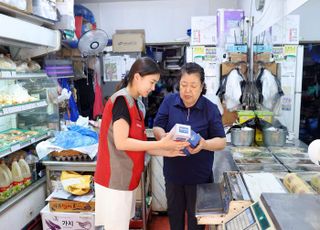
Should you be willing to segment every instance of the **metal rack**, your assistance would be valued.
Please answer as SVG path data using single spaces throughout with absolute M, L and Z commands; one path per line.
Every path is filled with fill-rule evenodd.
M 84 161 L 80 162 L 60 161 L 56 161 L 45 158 L 42 162 L 46 167 L 47 188 L 47 192 L 49 195 L 52 191 L 52 187 L 50 177 L 50 173 L 53 171 L 58 171 L 67 170 L 81 172 L 94 172 L 96 167 L 96 161 Z M 141 177 L 140 187 L 141 189 L 141 199 L 140 201 L 142 205 L 142 222 L 141 229 L 146 230 L 147 228 L 147 223 L 148 219 L 151 209 L 151 205 L 147 205 L 146 200 L 146 195 L 149 191 L 151 180 L 150 181 L 151 170 L 151 166 L 150 162 L 151 158 L 149 155 L 146 155 L 145 160 L 145 167 Z

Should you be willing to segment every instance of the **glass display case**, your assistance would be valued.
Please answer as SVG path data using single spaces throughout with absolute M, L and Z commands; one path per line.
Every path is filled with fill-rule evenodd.
M 1 176 L 0 187 L 4 187 L 8 183 L 7 190 L 0 190 L 0 214 L 13 205 L 28 194 L 35 190 L 45 182 L 45 178 L 41 178 L 32 174 L 33 170 L 27 160 L 29 153 L 35 157 L 34 147 L 37 143 L 48 138 L 52 135 L 54 130 L 59 130 L 59 111 L 57 101 L 58 91 L 57 93 L 58 86 L 56 80 L 48 78 L 46 74 L 35 74 L 26 77 L 18 74 L 14 77 L 5 78 L 0 76 L 1 85 L 0 90 L 0 160 L 1 165 L 0 170 Z M 29 166 L 30 174 L 29 182 L 26 184 L 26 177 L 23 173 L 20 161 L 22 157 Z M 21 171 L 20 175 L 14 172 L 14 162 L 19 164 Z M 7 167 L 7 173 L 1 172 L 1 167 Z M 17 183 L 19 176 L 23 178 L 18 187 Z M 34 170 L 38 169 L 36 165 Z

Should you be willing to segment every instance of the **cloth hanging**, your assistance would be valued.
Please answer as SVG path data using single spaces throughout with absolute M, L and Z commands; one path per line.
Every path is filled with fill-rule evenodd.
M 87 73 L 85 70 L 85 74 L 87 77 L 87 79 L 84 78 L 74 81 L 75 88 L 77 89 L 77 98 L 78 98 L 77 102 L 81 116 L 85 117 L 89 117 L 90 120 L 94 119 L 93 118 L 93 107 L 95 99 L 94 88 L 93 82 L 94 78 L 94 70 L 90 69 L 89 68 Z
M 79 113 L 76 102 L 75 101 L 73 94 L 72 93 L 69 99 L 68 104 L 69 109 L 68 114 L 66 114 L 65 118 L 68 119 L 69 119 L 73 122 L 77 121 L 78 117 L 79 117 Z M 63 78 L 61 79 L 58 80 L 58 81 L 62 88 L 66 88 L 69 91 L 71 91 L 70 86 L 67 79 Z
M 99 86 L 98 75 L 96 71 L 94 75 L 95 89 L 94 87 L 95 92 L 95 96 L 93 110 L 93 118 L 96 119 L 100 114 L 100 117 L 103 113 L 104 105 L 103 106 L 102 96 L 102 92 L 100 84 Z

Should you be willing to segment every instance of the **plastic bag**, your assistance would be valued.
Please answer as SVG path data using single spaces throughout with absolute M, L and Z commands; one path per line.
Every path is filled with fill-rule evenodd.
M 83 195 L 89 193 L 91 189 L 92 176 L 90 175 L 81 175 L 75 172 L 71 171 L 62 171 L 60 178 L 61 182 L 63 186 L 64 190 L 74 195 Z
M 72 130 L 56 132 L 55 137 L 52 141 L 53 144 L 60 147 L 64 149 L 70 149 L 79 147 L 92 145 L 98 143 L 98 136 L 95 132 L 85 128 L 81 128 L 80 126 L 72 126 L 67 128 Z
M 84 127 L 76 125 L 73 125 L 68 127 L 68 130 L 77 132 L 85 136 L 88 136 L 94 138 L 97 142 L 98 140 L 98 134 L 94 131 Z
M 226 108 L 230 111 L 236 110 L 241 104 L 240 103 L 240 99 L 242 94 L 241 83 L 243 80 L 242 76 L 241 76 L 237 70 L 232 70 L 229 74 L 227 78 L 228 78 L 226 84 L 225 98 Z

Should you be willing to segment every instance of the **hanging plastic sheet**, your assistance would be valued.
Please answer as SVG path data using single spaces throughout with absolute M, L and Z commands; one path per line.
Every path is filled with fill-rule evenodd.
M 230 111 L 237 110 L 239 106 L 240 108 L 241 102 L 242 92 L 244 80 L 238 69 L 234 69 L 229 73 L 227 77 L 225 77 L 217 93 L 219 95 L 224 95 L 225 102 L 226 104 L 226 108 Z
M 256 85 L 258 89 L 259 93 L 259 101 L 263 106 L 265 108 L 269 110 L 274 111 L 277 105 L 279 104 L 281 96 L 285 95 L 284 94 L 281 88 L 281 84 L 279 79 L 270 72 L 269 70 L 262 68 L 260 73 L 256 81 Z

